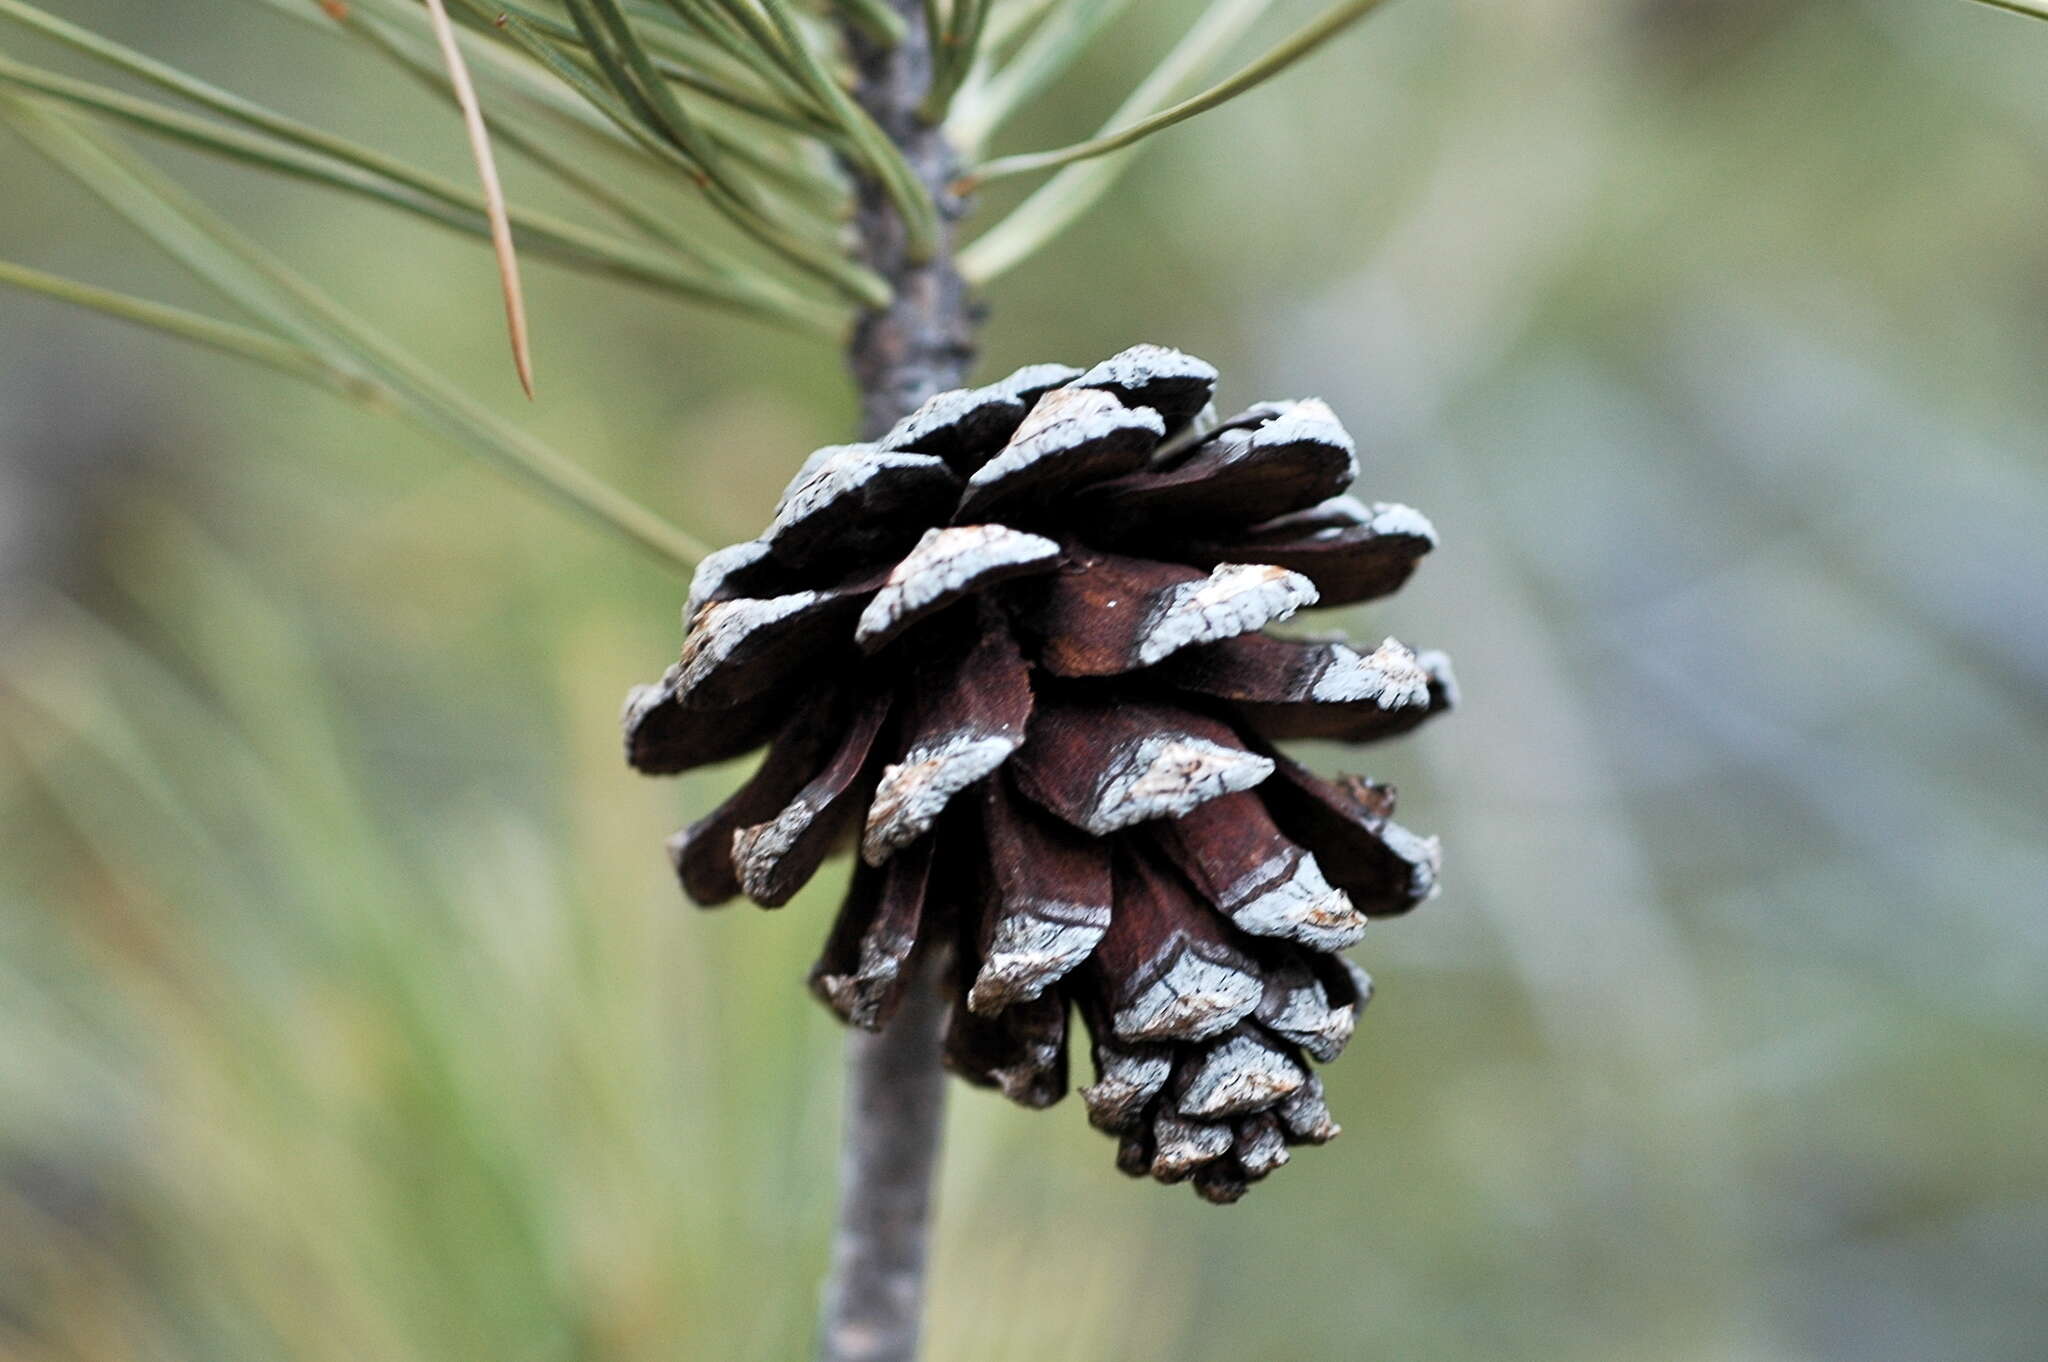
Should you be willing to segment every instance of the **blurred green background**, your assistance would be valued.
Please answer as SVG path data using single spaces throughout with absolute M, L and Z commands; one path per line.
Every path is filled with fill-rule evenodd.
M 929 1333 L 934 1360 L 1354 1358 L 2037 1362 L 2048 1342 L 2048 321 L 2048 25 L 1946 0 L 1406 0 L 1275 85 L 1162 137 L 1101 211 L 993 290 L 983 375 L 1158 339 L 1217 362 L 1227 400 L 1322 394 L 1361 440 L 1365 495 L 1423 507 L 1445 544 L 1402 595 L 1332 623 L 1453 653 L 1467 705 L 1404 743 L 1339 760 L 1401 785 L 1405 822 L 1446 839 L 1445 893 L 1359 948 L 1382 993 L 1328 1084 L 1345 1131 L 1227 1211 L 1119 1175 L 1074 1101 L 1037 1115 L 955 1086 Z M 806 1356 L 832 1201 L 840 1032 L 802 990 L 838 877 L 776 914 L 688 909 L 668 876 L 661 837 L 721 796 L 741 767 L 647 783 L 618 759 L 619 698 L 675 655 L 681 581 L 467 460 L 317 393 L 22 294 L 0 296 L 0 1351 L 21 1362 L 797 1359 Z M 847 437 L 853 404 L 834 353 L 810 343 L 530 265 L 541 401 L 517 397 L 487 254 L 428 228 L 153 146 L 150 155 L 505 411 L 713 543 L 752 535 L 805 451 Z M 468 174 L 453 118 L 330 40 L 244 5 L 72 0 L 60 12 L 291 111 Z M 17 142 L 0 137 L 0 256 L 195 305 L 204 295 Z M 1051 145 L 1094 127 L 1196 7 L 1142 6 L 1005 146 Z M 1312 12 L 1289 4 L 1258 43 Z

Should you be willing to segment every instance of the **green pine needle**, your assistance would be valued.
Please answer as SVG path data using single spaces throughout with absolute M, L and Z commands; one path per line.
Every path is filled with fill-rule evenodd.
M 248 128 L 220 124 L 150 100 L 0 58 L 0 84 L 61 101 L 146 132 L 266 170 L 355 194 L 474 236 L 488 238 L 487 206 L 481 192 L 223 94 L 221 109 L 238 109 Z M 838 329 L 834 314 L 795 297 L 770 282 L 714 275 L 668 252 L 621 240 L 577 223 L 527 209 L 513 209 L 512 217 L 522 248 L 579 269 L 630 279 L 787 326 L 829 335 Z
M 1135 148 L 1128 148 L 1065 168 L 959 253 L 958 266 L 971 283 L 984 283 L 1009 270 L 1056 237 L 1108 193 L 1134 158 Z M 1165 106 L 1231 48 L 1268 9 L 1272 0 L 1217 0 L 1107 122 L 1107 127 L 1121 127 Z
M 388 392 L 396 410 L 423 429 L 492 464 L 619 537 L 680 567 L 691 568 L 709 551 L 701 542 L 525 431 L 500 419 L 204 206 L 169 179 L 66 119 L 0 96 L 0 113 L 37 149 L 230 300 L 337 369 L 367 374 Z
M 342 395 L 369 405 L 389 405 L 384 389 L 363 374 L 337 366 L 310 349 L 254 328 L 91 285 L 0 259 L 0 284 L 39 294 L 97 312 L 316 383 Z
M 1015 113 L 1043 94 L 1086 50 L 1107 25 L 1126 10 L 1129 0 L 1068 0 L 1040 25 L 1001 68 L 957 99 L 945 125 L 962 154 L 977 154 L 994 132 Z
M 901 44 L 907 35 L 907 25 L 900 15 L 883 0 L 835 0 L 835 4 L 845 15 L 849 23 L 856 27 L 870 40 L 881 46 L 892 48 Z
M 1153 134 L 1229 101 L 1285 70 L 1381 6 L 1387 0 L 1344 0 L 1229 78 L 1181 102 L 1130 125 L 1064 148 L 999 158 L 972 169 L 961 181 L 962 192 L 994 179 L 1052 169 L 1121 150 Z
M 920 116 L 930 125 L 945 121 L 954 97 L 976 61 L 990 8 L 989 0 L 953 0 L 944 30 L 933 34 L 934 74 L 931 88 L 920 110 Z

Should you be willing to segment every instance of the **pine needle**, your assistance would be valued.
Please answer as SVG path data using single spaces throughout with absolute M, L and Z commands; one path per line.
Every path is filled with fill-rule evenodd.
M 1121 150 L 1065 167 L 1002 219 L 958 253 L 958 266 L 971 283 L 982 285 L 1019 263 L 1057 236 L 1109 192 L 1138 151 L 1128 145 Z M 1271 0 L 1217 0 L 1111 116 L 1107 127 L 1115 128 L 1158 111 L 1244 35 L 1270 7 Z
M 383 387 L 361 373 L 346 369 L 307 347 L 260 330 L 74 280 L 0 259 L 0 285 L 37 293 L 263 365 L 280 372 L 306 379 L 369 406 L 388 409 L 389 404 Z
M 443 0 L 426 0 L 436 37 L 448 68 L 450 82 L 460 107 L 484 191 L 494 252 L 497 260 L 514 363 L 522 388 L 530 400 L 535 395 L 530 343 L 522 286 L 506 203 L 485 121 Z
M 1132 124 L 1067 147 L 1042 152 L 1002 157 L 973 168 L 954 188 L 964 194 L 991 180 L 1056 168 L 1119 151 L 1155 133 L 1227 102 L 1282 72 L 1379 8 L 1386 0 L 1346 0 L 1331 7 L 1311 23 L 1227 79 L 1179 103 Z
M 1981 4 L 2030 17 L 2048 19 L 2048 0 L 1977 0 Z

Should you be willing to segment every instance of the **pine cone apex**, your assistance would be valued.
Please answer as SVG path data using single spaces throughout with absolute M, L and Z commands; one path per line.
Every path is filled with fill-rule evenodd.
M 1034 364 L 988 386 L 938 394 L 877 441 L 819 449 L 798 470 L 760 538 L 709 554 L 690 584 L 682 658 L 625 704 L 626 758 L 639 771 L 668 775 L 767 747 L 757 770 L 725 803 L 668 843 L 685 892 L 708 907 L 743 895 L 768 908 L 787 903 L 838 845 L 856 845 L 855 870 L 810 986 L 847 1023 L 878 1030 L 933 961 L 950 1006 L 943 1049 L 950 1070 L 1033 1108 L 1065 1094 L 1071 1017 L 1086 1025 L 1097 1077 L 1081 1093 L 1091 1123 L 1119 1138 L 1118 1166 L 1228 1203 L 1289 1159 L 1289 1148 L 1337 1134 L 1312 1064 L 1337 1058 L 1372 991 L 1369 978 L 1335 953 L 1356 943 L 1372 918 L 1402 913 L 1437 891 L 1439 845 L 1393 822 L 1394 791 L 1356 777 L 1320 778 L 1275 746 L 1296 737 L 1360 743 L 1397 735 L 1458 703 L 1457 683 L 1442 653 L 1265 632 L 1306 609 L 1368 601 L 1398 589 L 1439 536 L 1412 507 L 1356 500 L 1357 447 L 1323 400 L 1261 403 L 1225 420 L 1214 417 L 1215 368 L 1168 347 L 1137 346 L 1088 369 Z

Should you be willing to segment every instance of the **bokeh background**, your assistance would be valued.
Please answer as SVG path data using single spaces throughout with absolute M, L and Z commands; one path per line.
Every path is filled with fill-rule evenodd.
M 1228 399 L 1323 394 L 1361 439 L 1367 495 L 1424 507 L 1445 543 L 1407 590 L 1340 623 L 1452 652 L 1467 696 L 1461 713 L 1350 764 L 1400 784 L 1405 821 L 1446 839 L 1444 894 L 1359 948 L 1382 992 L 1328 1086 L 1346 1132 L 1225 1211 L 1119 1175 L 1073 1101 L 1040 1115 L 955 1087 L 929 1333 L 939 1362 L 1384 1358 L 1759 1362 L 2035 1362 L 2048 1343 L 2048 26 L 1953 0 L 1407 0 L 1256 95 L 1169 134 L 1082 227 L 994 288 L 983 374 L 1160 339 L 1219 363 Z M 729 788 L 737 767 L 647 783 L 617 758 L 619 697 L 675 654 L 679 580 L 467 459 L 325 396 L 52 303 L 0 296 L 0 1355 L 23 1362 L 797 1359 L 806 1355 L 831 1209 L 841 1034 L 802 990 L 836 877 L 779 913 L 690 910 L 669 879 L 660 839 Z M 488 400 L 714 543 L 753 534 L 804 452 L 846 436 L 853 405 L 835 355 L 810 343 L 529 265 L 542 401 L 516 396 L 487 256 L 461 240 L 155 147 L 151 155 Z M 443 109 L 307 29 L 243 5 L 68 0 L 58 10 L 272 103 L 466 175 L 461 138 Z M 18 143 L 0 139 L 0 256 L 192 304 L 195 287 Z M 1006 146 L 1053 145 L 1095 125 L 1196 7 L 1142 5 Z

